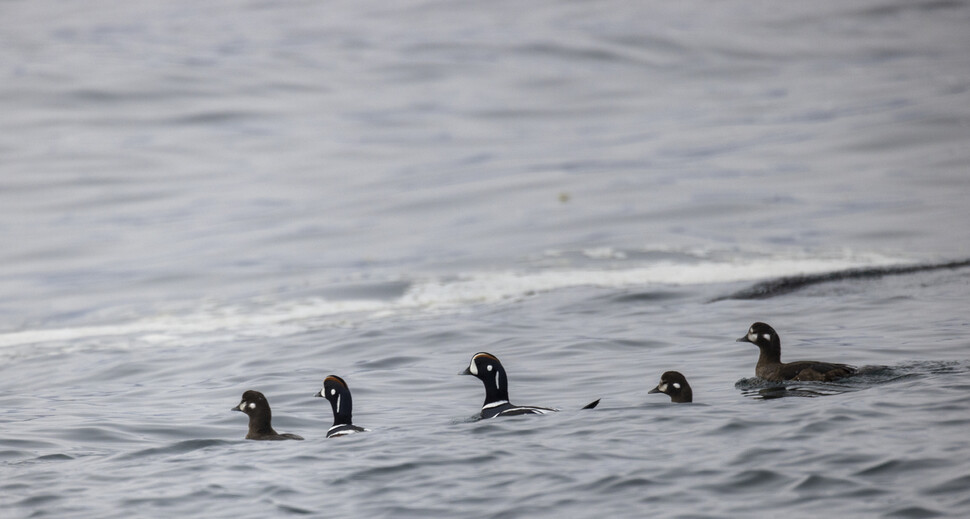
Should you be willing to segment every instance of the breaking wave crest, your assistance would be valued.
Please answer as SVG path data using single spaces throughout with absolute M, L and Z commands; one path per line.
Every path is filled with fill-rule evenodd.
M 856 268 L 863 272 L 885 272 L 926 268 L 898 265 L 905 260 L 881 256 L 848 254 L 820 257 L 772 257 L 760 254 L 743 257 L 701 253 L 660 254 L 646 260 L 635 253 L 584 253 L 588 261 L 579 266 L 535 266 L 516 271 L 475 272 L 444 278 L 404 280 L 404 290 L 375 291 L 362 288 L 339 297 L 308 297 L 286 300 L 257 299 L 229 304 L 207 302 L 185 312 L 164 313 L 135 320 L 65 327 L 23 329 L 0 334 L 0 355 L 24 355 L 23 346 L 47 345 L 53 351 L 163 345 L 189 346 L 219 340 L 254 337 L 279 337 L 328 326 L 350 326 L 370 320 L 392 317 L 424 316 L 457 311 L 477 305 L 511 303 L 542 293 L 577 287 L 625 288 L 648 285 L 667 286 L 735 283 L 770 278 L 793 279 L 837 279 L 847 269 Z M 402 285 L 401 279 L 388 284 Z

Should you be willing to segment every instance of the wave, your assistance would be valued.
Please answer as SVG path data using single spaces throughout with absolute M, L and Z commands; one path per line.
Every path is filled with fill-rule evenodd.
M 624 288 L 648 285 L 663 286 L 723 284 L 799 275 L 810 279 L 831 277 L 848 268 L 886 269 L 905 260 L 875 255 L 842 254 L 822 257 L 798 256 L 772 257 L 760 254 L 747 257 L 704 252 L 674 253 L 667 251 L 640 253 L 596 249 L 581 252 L 582 266 L 569 268 L 541 265 L 517 271 L 478 272 L 438 278 L 389 281 L 395 290 L 375 290 L 371 287 L 343 288 L 344 296 L 312 297 L 280 301 L 261 298 L 235 303 L 206 303 L 193 310 L 174 314 L 165 313 L 124 322 L 56 328 L 25 329 L 0 334 L 0 354 L 15 355 L 27 345 L 51 345 L 53 350 L 63 352 L 75 349 L 128 348 L 134 345 L 191 345 L 223 338 L 280 337 L 328 326 L 346 326 L 389 317 L 426 316 L 458 311 L 478 305 L 512 303 L 546 292 L 579 287 Z
M 143 449 L 137 451 L 122 453 L 115 457 L 118 459 L 141 459 L 154 456 L 168 456 L 189 453 L 202 449 L 217 446 L 231 445 L 238 442 L 229 441 L 217 439 L 193 439 L 187 440 L 177 441 L 161 447 L 155 447 Z
M 729 295 L 714 299 L 713 302 L 731 299 L 747 300 L 758 299 L 765 299 L 791 293 L 818 284 L 849 280 L 876 279 L 887 276 L 911 274 L 915 273 L 942 270 L 955 270 L 970 266 L 970 259 L 949 262 L 912 265 L 897 265 L 854 268 L 839 271 L 787 276 L 758 283 L 748 288 Z

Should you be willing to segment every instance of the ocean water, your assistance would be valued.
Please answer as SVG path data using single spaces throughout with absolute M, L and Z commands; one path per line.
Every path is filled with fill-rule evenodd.
M 961 1 L 683 2 L 57 2 L 0 2 L 0 513 L 1 517 L 692 517 L 967 517 L 970 513 L 970 36 L 970 3 Z M 835 383 L 769 384 L 755 378 L 756 347 L 735 341 L 755 320 L 771 323 L 781 335 L 784 360 L 821 359 L 861 366 L 861 375 Z M 553 415 L 475 421 L 484 393 L 477 379 L 456 376 L 478 350 L 496 354 L 508 370 L 513 403 L 559 407 Z M 345 378 L 354 395 L 354 417 L 369 433 L 327 440 L 331 408 L 312 396 L 329 373 Z M 246 442 L 246 417 L 229 411 L 248 388 L 267 394 L 277 430 L 303 435 L 304 442 Z M 686 374 L 696 402 L 679 406 L 648 392 L 667 369 Z M 598 409 L 578 411 L 597 397 Z

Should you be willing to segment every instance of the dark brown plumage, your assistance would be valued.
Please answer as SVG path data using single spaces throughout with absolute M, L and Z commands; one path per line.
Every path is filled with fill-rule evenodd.
M 663 393 L 669 395 L 673 403 L 688 403 L 692 402 L 692 390 L 684 375 L 676 371 L 666 371 L 661 377 L 660 383 L 654 388 L 647 392 L 648 394 L 657 393 Z
M 244 392 L 240 403 L 230 410 L 243 412 L 249 416 L 249 428 L 246 439 L 253 440 L 304 440 L 301 436 L 287 433 L 281 434 L 276 432 L 271 425 L 271 410 L 267 400 L 262 393 L 252 390 Z
M 781 362 L 780 355 L 780 338 L 772 327 L 764 323 L 757 322 L 752 324 L 745 336 L 737 339 L 737 342 L 749 342 L 759 347 L 760 353 L 755 372 L 757 377 L 770 381 L 832 381 L 852 375 L 856 373 L 857 369 L 849 365 L 814 361 L 799 361 L 788 363 Z

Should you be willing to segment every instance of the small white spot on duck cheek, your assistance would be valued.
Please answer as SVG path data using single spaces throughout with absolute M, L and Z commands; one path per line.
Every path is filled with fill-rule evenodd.
M 248 409 L 254 409 L 256 408 L 256 404 L 254 403 L 249 403 L 248 407 L 250 408 Z
M 478 374 L 478 370 L 475 362 L 473 358 L 472 360 L 469 367 L 469 372 L 473 375 L 477 376 Z
M 493 370 L 493 366 L 490 364 L 488 365 L 487 366 L 487 371 L 491 372 Z
M 331 395 L 332 396 L 336 394 L 336 390 L 335 389 L 331 389 L 330 393 Z
M 771 337 L 771 335 L 766 333 L 765 335 L 764 333 L 762 337 L 767 341 L 770 341 Z
M 676 389 L 680 389 L 681 387 L 681 385 L 680 384 L 675 382 L 671 385 Z

